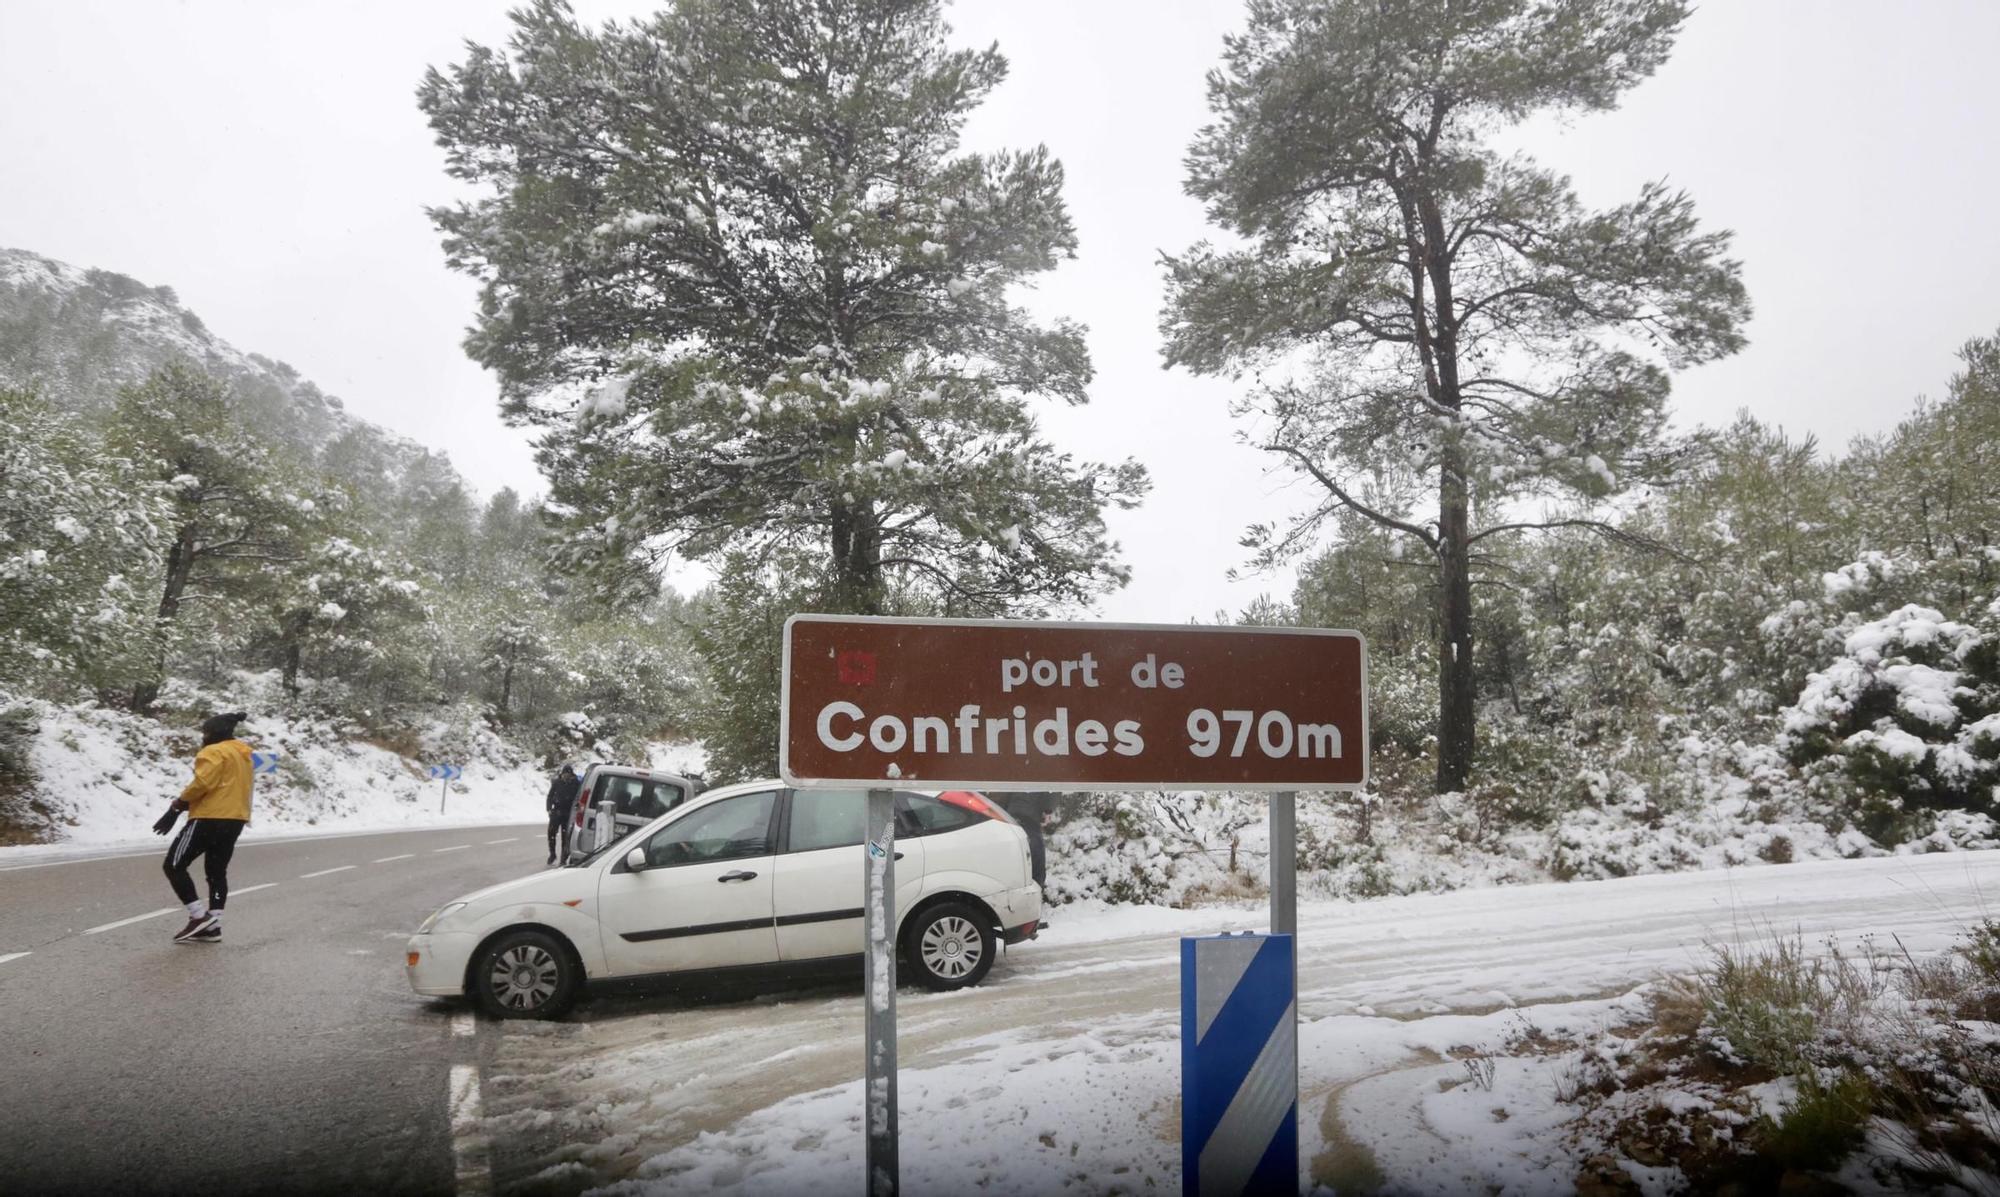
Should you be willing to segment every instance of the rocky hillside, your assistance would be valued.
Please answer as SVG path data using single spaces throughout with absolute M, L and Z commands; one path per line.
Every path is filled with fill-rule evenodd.
M 121 387 L 138 382 L 168 360 L 186 359 L 229 383 L 243 422 L 261 435 L 289 444 L 312 464 L 363 489 L 421 487 L 436 490 L 460 483 L 448 460 L 403 437 L 344 412 L 340 399 L 323 391 L 285 363 L 239 349 L 214 335 L 168 286 L 151 286 L 112 271 L 77 267 L 23 250 L 0 247 L 0 386 L 30 389 L 62 407 L 84 413 L 110 406 Z

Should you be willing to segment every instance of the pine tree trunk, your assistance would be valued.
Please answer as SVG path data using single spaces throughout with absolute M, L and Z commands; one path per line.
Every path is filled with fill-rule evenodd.
M 1467 500 L 1456 452 L 1446 453 L 1440 492 L 1440 634 L 1438 755 L 1435 787 L 1439 794 L 1464 790 L 1474 757 L 1475 698 L 1472 651 L 1472 611 L 1470 590 Z
M 287 618 L 282 632 L 282 684 L 288 696 L 296 698 L 298 693 L 298 678 L 302 665 L 302 642 L 310 617 L 299 612 Z
M 197 555 L 198 525 L 191 523 L 182 528 L 169 550 L 161 600 L 158 606 L 154 631 L 156 640 L 152 674 L 135 685 L 131 698 L 131 709 L 141 712 L 149 710 L 157 699 L 166 674 L 166 651 L 167 631 L 176 618 Z
M 1458 429 L 1447 430 L 1439 457 L 1439 508 L 1440 632 L 1438 754 L 1435 788 L 1438 793 L 1463 791 L 1469 776 L 1475 752 L 1475 705 L 1469 548 L 1469 491 L 1464 450 Z M 1431 285 L 1432 374 L 1429 383 L 1433 400 L 1456 415 L 1462 408 L 1457 356 L 1458 322 L 1448 234 L 1436 193 L 1425 187 L 1415 201 L 1417 243 L 1422 247 L 1421 266 Z M 1419 148 L 1427 179 L 1434 153 L 1434 136 Z
M 835 610 L 847 614 L 878 615 L 882 613 L 882 595 L 880 553 L 880 534 L 872 504 L 864 502 L 856 505 L 836 504 L 832 510 L 830 543 L 834 575 L 831 599 Z
M 510 657 L 503 672 L 502 687 L 502 693 L 499 704 L 499 721 L 504 727 L 510 723 L 509 710 L 510 706 L 512 682 L 515 670 L 515 664 Z

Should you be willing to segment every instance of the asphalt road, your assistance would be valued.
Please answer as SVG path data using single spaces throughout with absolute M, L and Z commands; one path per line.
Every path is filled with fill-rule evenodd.
M 169 938 L 185 921 L 160 871 L 160 853 L 0 868 L 0 1194 L 329 1192 L 444 1193 L 485 1187 L 453 1125 L 454 1087 L 475 1074 L 494 1030 L 456 1005 L 414 996 L 403 976 L 406 937 L 431 910 L 463 892 L 537 870 L 544 860 L 543 830 L 538 827 L 470 828 L 259 842 L 254 826 L 237 845 L 223 945 L 175 945 Z

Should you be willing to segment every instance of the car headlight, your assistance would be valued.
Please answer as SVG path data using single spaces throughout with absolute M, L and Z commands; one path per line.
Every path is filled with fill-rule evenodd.
M 432 931 L 439 921 L 454 912 L 464 908 L 467 904 L 463 902 L 454 902 L 446 904 L 424 920 L 417 930 L 417 934 L 426 934 Z

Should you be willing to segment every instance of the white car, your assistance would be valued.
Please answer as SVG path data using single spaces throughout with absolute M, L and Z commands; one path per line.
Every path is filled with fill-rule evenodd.
M 617 843 L 574 864 L 487 888 L 447 904 L 427 919 L 408 943 L 407 976 L 419 995 L 468 995 L 497 1017 L 553 1017 L 566 1009 L 587 982 L 634 979 L 719 969 L 807 967 L 860 957 L 863 946 L 863 848 L 866 796 L 862 791 L 795 791 L 771 780 L 725 787 L 699 795 Z M 996 805 L 977 794 L 962 791 L 931 795 L 896 793 L 896 905 L 902 973 L 933 989 L 956 989 L 983 980 L 1001 943 L 1031 939 L 1041 927 L 1042 893 L 1032 878 L 1026 833 Z

